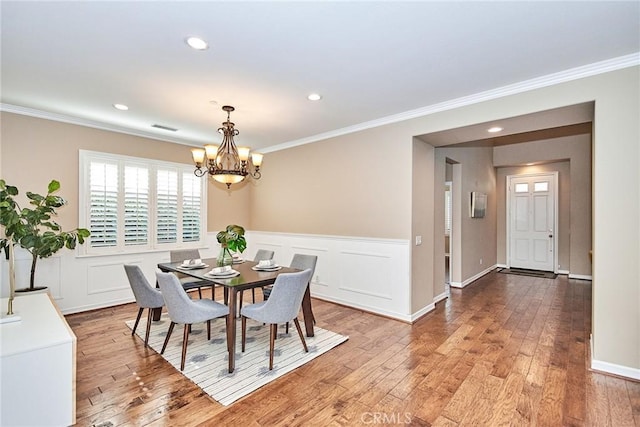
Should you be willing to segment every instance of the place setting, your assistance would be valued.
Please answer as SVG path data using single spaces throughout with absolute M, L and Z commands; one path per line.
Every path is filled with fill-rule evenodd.
M 216 267 L 203 275 L 207 277 L 223 279 L 235 277 L 240 275 L 240 272 L 236 271 L 230 266 L 225 266 L 221 267 Z
M 209 267 L 209 265 L 204 263 L 203 263 L 201 259 L 187 259 L 182 262 L 178 268 L 183 269 L 189 270 L 194 269 L 201 269 Z
M 277 265 L 274 260 L 261 260 L 254 266 L 250 268 L 255 271 L 264 271 L 269 272 L 276 271 L 282 269 L 282 266 Z

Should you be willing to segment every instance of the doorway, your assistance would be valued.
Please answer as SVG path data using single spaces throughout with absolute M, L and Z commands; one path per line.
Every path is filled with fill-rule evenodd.
M 516 268 L 557 272 L 557 240 L 558 218 L 557 208 L 558 204 L 558 193 L 557 189 L 558 177 L 557 172 L 549 173 L 507 176 L 507 267 Z

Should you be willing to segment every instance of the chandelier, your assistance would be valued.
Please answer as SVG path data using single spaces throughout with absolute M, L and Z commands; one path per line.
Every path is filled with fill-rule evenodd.
M 239 135 L 239 131 L 234 127 L 234 123 L 230 121 L 230 114 L 235 108 L 231 106 L 223 106 L 222 109 L 227 112 L 227 119 L 217 131 L 223 134 L 223 139 L 220 146 L 214 145 L 205 145 L 203 149 L 191 149 L 192 155 L 196 168 L 193 173 L 200 178 L 207 173 L 212 176 L 215 181 L 226 184 L 229 189 L 231 185 L 241 182 L 248 175 L 255 179 L 260 179 L 261 175 L 259 169 L 262 163 L 263 154 L 254 152 L 250 153 L 250 148 L 246 147 L 236 147 L 233 137 Z M 251 156 L 251 162 L 248 161 Z

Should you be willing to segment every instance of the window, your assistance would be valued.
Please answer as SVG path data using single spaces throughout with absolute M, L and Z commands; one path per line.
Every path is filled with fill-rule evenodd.
M 549 182 L 545 181 L 541 182 L 535 182 L 534 185 L 534 192 L 548 192 L 549 190 Z
M 80 155 L 81 180 L 80 185 L 80 226 L 90 229 L 91 233 L 88 243 L 79 247 L 87 254 L 96 255 L 101 254 L 139 252 L 154 250 L 168 250 L 179 247 L 192 247 L 203 246 L 206 227 L 206 192 L 201 179 L 193 175 L 193 166 L 81 150 Z

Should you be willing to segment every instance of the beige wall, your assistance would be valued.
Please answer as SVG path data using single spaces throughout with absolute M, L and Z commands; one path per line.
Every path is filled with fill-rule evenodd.
M 592 214 L 591 156 L 592 138 L 590 134 L 580 135 L 499 147 L 494 148 L 494 162 L 496 167 L 542 161 L 569 160 L 569 175 L 560 172 L 560 184 L 570 185 L 569 201 L 559 200 L 561 237 L 560 248 L 560 262 L 562 270 L 569 270 L 571 274 L 586 276 L 591 276 L 591 262 L 588 254 L 592 247 Z M 498 253 L 499 263 L 506 261 L 505 235 L 506 231 L 499 218 Z M 504 179 L 501 175 L 498 185 L 503 185 L 499 191 L 500 209 L 504 211 Z M 534 166 L 522 169 L 523 171 L 554 170 L 543 166 Z M 563 230 L 563 224 L 570 224 L 570 230 Z M 560 187 L 560 197 L 568 195 Z M 569 218 L 567 220 L 564 208 L 568 209 Z M 565 245 L 567 237 L 569 245 Z M 568 253 L 569 259 L 565 260 Z
M 1 167 L 2 177 L 9 183 L 18 187 L 22 196 L 26 191 L 45 192 L 48 184 L 53 178 L 61 182 L 61 189 L 58 194 L 68 200 L 68 205 L 60 211 L 60 215 L 57 219 L 64 229 L 76 228 L 78 224 L 79 149 L 88 150 L 181 163 L 191 164 L 189 147 L 171 143 L 75 125 L 4 112 L 1 113 L 2 125 L 0 133 L 2 149 Z M 208 198 L 208 231 L 216 231 L 222 229 L 229 223 L 250 224 L 249 192 L 248 188 L 232 193 L 227 192 L 226 187 L 216 183 L 216 185 L 209 185 Z
M 434 254 L 434 245 L 427 242 L 434 242 L 434 214 L 437 219 L 437 212 L 433 209 L 434 201 L 434 148 L 430 145 L 414 138 L 412 145 L 412 205 L 411 236 L 410 247 L 413 247 L 411 258 L 411 281 L 412 285 L 411 300 L 411 307 L 412 313 L 417 312 L 432 303 L 434 297 L 443 292 L 432 285 L 435 275 Z M 423 240 L 422 244 L 416 245 L 415 239 L 418 235 Z
M 437 196 L 435 206 L 438 216 L 436 225 L 442 231 L 444 222 L 444 191 L 446 175 L 446 158 L 450 159 L 460 164 L 461 172 L 461 191 L 452 194 L 461 207 L 459 222 L 454 220 L 453 234 L 460 233 L 461 278 L 452 278 L 453 282 L 459 280 L 463 282 L 479 273 L 496 264 L 496 180 L 492 160 L 492 151 L 491 147 L 477 148 L 449 147 L 440 147 L 435 149 L 436 155 L 436 188 L 442 189 Z M 475 191 L 487 194 L 487 206 L 485 218 L 471 218 L 469 214 L 470 193 Z M 434 285 L 439 286 L 444 282 L 444 232 L 436 234 L 437 238 L 435 253 L 436 259 L 435 263 L 439 272 Z
M 252 190 L 252 229 L 262 231 L 406 239 L 410 238 L 411 198 L 411 138 L 405 138 L 385 128 L 371 130 L 271 153 L 264 158 L 263 177 Z

